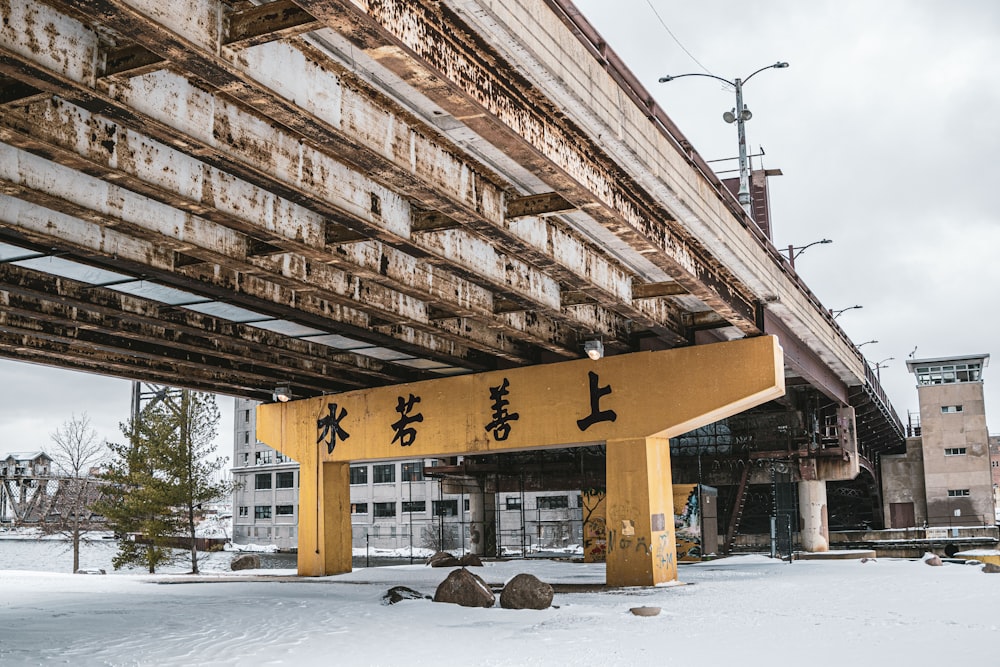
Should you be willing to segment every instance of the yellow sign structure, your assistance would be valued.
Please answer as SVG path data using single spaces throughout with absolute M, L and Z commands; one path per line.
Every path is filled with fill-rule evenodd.
M 304 576 L 321 576 L 351 571 L 349 462 L 378 459 L 428 458 L 607 443 L 607 584 L 621 586 L 647 586 L 676 579 L 669 438 L 784 395 L 783 355 L 775 337 L 764 337 L 664 351 L 632 353 L 593 361 L 588 359 L 417 382 L 259 406 L 257 415 L 258 439 L 300 463 L 298 573 Z

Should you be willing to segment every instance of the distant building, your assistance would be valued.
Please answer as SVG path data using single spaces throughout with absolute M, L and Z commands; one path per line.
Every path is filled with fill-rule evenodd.
M 469 529 L 472 499 L 469 493 L 445 493 L 441 481 L 424 476 L 426 470 L 442 463 L 434 459 L 359 462 L 350 466 L 352 537 L 353 546 L 388 549 L 413 548 L 443 549 L 470 548 L 473 531 Z M 235 403 L 233 478 L 237 485 L 233 499 L 233 541 L 237 544 L 275 545 L 282 550 L 294 550 L 297 546 L 299 465 L 256 439 L 256 402 L 238 398 Z M 495 516 L 499 546 L 504 550 L 559 548 L 582 543 L 582 505 L 579 491 L 492 493 L 486 503 Z
M 0 477 L 19 477 L 23 476 L 34 477 L 49 476 L 51 472 L 52 458 L 42 451 L 35 451 L 31 452 L 11 452 L 4 458 L 0 460 Z
M 0 459 L 0 523 L 34 523 L 41 519 L 45 510 L 46 491 L 48 478 L 52 475 L 52 458 L 41 450 L 30 452 L 13 452 Z
M 986 419 L 982 373 L 990 355 L 980 354 L 944 358 L 907 360 L 907 369 L 916 376 L 920 411 L 918 426 L 911 421 L 905 454 L 881 457 L 885 519 L 887 527 L 900 528 L 925 525 L 932 527 L 992 525 L 996 522 L 994 487 L 996 472 L 992 465 Z

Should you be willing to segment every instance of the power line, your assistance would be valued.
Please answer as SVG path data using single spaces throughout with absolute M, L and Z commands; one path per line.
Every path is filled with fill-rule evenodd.
M 707 73 L 712 74 L 712 72 L 699 61 L 679 40 L 669 28 L 652 3 L 652 0 L 646 0 L 647 4 L 667 33 L 686 55 L 699 67 Z

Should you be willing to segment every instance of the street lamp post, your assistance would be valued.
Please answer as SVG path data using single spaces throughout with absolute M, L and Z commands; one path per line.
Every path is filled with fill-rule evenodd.
M 751 111 L 745 107 L 743 100 L 743 87 L 753 76 L 767 69 L 781 69 L 789 67 L 788 62 L 779 62 L 759 69 L 744 78 L 737 78 L 732 81 L 708 73 L 692 73 L 677 75 L 667 75 L 660 78 L 658 82 L 663 83 L 687 76 L 698 76 L 716 79 L 735 88 L 736 106 L 732 111 L 723 113 L 724 120 L 729 123 L 736 122 L 738 131 L 739 155 L 740 187 L 737 195 L 739 202 L 749 217 L 753 218 L 751 206 L 749 184 L 749 169 L 745 133 L 745 122 L 752 117 Z
M 890 357 L 870 365 L 874 371 L 875 370 L 878 382 L 881 383 L 880 376 L 880 372 L 881 368 L 888 368 L 888 362 L 894 360 L 894 357 Z
M 830 239 L 825 238 L 820 240 L 809 243 L 803 246 L 797 246 L 788 245 L 788 256 L 790 265 L 794 268 L 795 264 L 795 259 L 804 252 L 808 248 L 818 244 L 828 244 L 834 242 Z
M 829 310 L 830 314 L 835 321 L 838 317 L 846 311 L 863 308 L 863 305 L 855 305 L 846 308 L 835 310 Z

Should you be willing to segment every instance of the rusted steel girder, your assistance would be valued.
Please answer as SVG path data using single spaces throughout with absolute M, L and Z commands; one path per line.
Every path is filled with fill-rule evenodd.
M 335 151 L 339 159 L 350 161 L 415 201 L 457 219 L 463 226 L 489 239 L 492 245 L 510 249 L 504 263 L 537 262 L 561 282 L 569 279 L 571 286 L 590 291 L 600 306 L 620 312 L 621 321 L 645 327 L 675 343 L 681 340 L 674 325 L 653 321 L 644 305 L 621 300 L 618 291 L 589 282 L 593 277 L 562 269 L 558 260 L 502 229 L 504 192 L 432 129 L 423 125 L 315 49 L 300 44 L 296 50 L 282 43 L 267 46 L 283 50 L 251 57 L 257 51 L 218 54 L 225 37 L 203 23 L 185 22 L 182 36 L 159 22 L 179 23 L 176 17 L 162 15 L 162 5 L 149 6 L 145 12 L 134 9 L 144 3 L 94 1 L 67 3 L 67 13 L 83 6 L 92 19 L 139 40 L 142 46 L 167 56 L 175 69 L 191 72 L 199 79 L 300 134 L 300 141 Z M 305 91 L 294 103 L 266 85 L 280 86 L 288 79 L 270 71 L 274 66 L 272 55 L 298 60 L 306 72 L 302 78 L 312 82 L 323 76 L 320 88 L 334 91 L 336 96 L 330 101 L 355 104 L 356 109 L 340 105 L 317 105 Z M 144 102 L 154 116 L 162 112 L 157 96 L 139 86 L 106 81 L 99 84 L 113 94 L 105 97 L 84 83 L 82 93 L 112 106 L 125 103 L 131 107 L 119 112 L 124 118 L 142 112 Z M 417 244 L 413 236 L 393 236 L 401 230 L 376 226 L 380 221 L 368 219 L 362 210 L 361 219 L 350 221 L 369 236 L 404 244 Z M 215 127 L 213 139 L 206 142 L 209 152 L 241 126 Z M 208 14 L 224 15 L 226 7 L 206 0 L 200 4 Z M 264 71 L 275 76 L 265 85 L 252 78 Z M 274 165 L 268 164 L 255 168 L 257 175 L 275 173 Z M 175 129 L 170 143 L 182 148 L 191 142 L 178 138 Z M 591 262 L 607 262 L 591 248 Z M 558 311 L 548 315 L 574 323 Z M 490 277 L 475 273 L 468 277 L 481 281 Z M 493 282 L 492 287 L 509 290 L 509 285 Z M 256 147 L 256 138 L 242 139 Z M 228 154 L 222 162 L 231 162 L 234 156 Z M 454 263 L 454 258 L 444 257 L 440 261 Z M 615 337 L 616 331 L 598 332 Z M 395 137 L 387 144 L 386 132 Z M 35 75 L 39 81 L 52 77 Z M 436 260 L 433 250 L 427 260 Z M 534 304 L 524 303 L 530 311 Z
M 710 255 L 708 251 L 609 158 L 599 144 L 576 127 L 442 3 L 405 0 L 300 0 L 296 3 L 364 49 L 367 54 L 496 145 L 521 164 L 527 165 L 559 194 L 582 209 L 677 280 L 682 285 L 747 334 L 761 333 L 756 323 L 754 295 Z
M 140 342 L 153 340 L 165 349 L 163 357 L 199 354 L 244 360 L 251 356 L 259 374 L 300 379 L 305 384 L 355 387 L 425 379 L 426 374 L 303 340 L 285 337 L 263 329 L 232 322 L 105 288 L 97 287 L 11 265 L 0 264 L 0 302 L 3 306 L 3 315 L 18 318 L 5 321 L 0 328 L 38 336 L 33 319 L 66 329 L 87 329 L 104 332 L 107 341 L 130 338 Z M 212 365 L 201 364 L 201 370 L 210 373 Z

